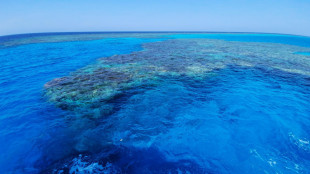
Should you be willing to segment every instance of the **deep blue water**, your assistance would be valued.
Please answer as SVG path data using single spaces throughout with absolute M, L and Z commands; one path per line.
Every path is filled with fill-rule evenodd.
M 56 120 L 63 114 L 60 110 L 47 103 L 42 96 L 43 85 L 54 78 L 66 75 L 75 70 L 95 61 L 97 59 L 102 57 L 128 53 L 135 51 L 141 50 L 141 43 L 152 41 L 157 41 L 153 39 L 125 39 L 108 39 L 92 41 L 78 42 L 46 43 L 23 45 L 4 49 L 0 49 L 1 72 L 0 83 L 0 94 L 1 98 L 0 109 L 0 125 L 1 129 L 0 144 L 0 151 L 5 153 L 0 153 L 0 167 L 2 171 L 13 170 L 20 167 L 31 173 L 33 169 L 34 162 L 39 159 L 42 151 L 40 143 L 48 142 L 52 142 L 53 136 L 51 132 L 61 126 L 63 120 Z
M 163 39 L 120 38 L 88 41 L 31 44 L 9 47 L 0 49 L 0 60 L 1 64 L 0 79 L 0 173 L 39 173 L 43 171 L 51 171 L 50 168 L 61 168 L 62 164 L 75 162 L 71 165 L 86 167 L 94 163 L 93 168 L 103 171 L 108 171 L 133 173 L 162 172 L 220 173 L 310 173 L 310 77 L 279 71 L 269 71 L 263 68 L 231 66 L 214 72 L 214 76 L 205 78 L 199 81 L 187 78 L 175 80 L 170 77 L 162 78 L 159 86 L 148 89 L 131 89 L 133 94 L 120 101 L 119 109 L 103 121 L 93 124 L 83 120 L 72 121 L 72 113 L 62 110 L 47 102 L 43 96 L 43 85 L 52 79 L 64 76 L 77 69 L 92 63 L 98 58 L 120 54 L 125 54 L 142 49 L 141 43 L 158 41 Z M 169 37 L 174 38 L 207 38 L 249 42 L 271 42 L 310 47 L 310 38 L 300 36 L 257 34 L 192 34 L 188 35 L 178 34 Z M 114 140 L 107 146 L 100 146 L 107 136 Z M 76 147 L 87 150 L 76 151 Z M 106 165 L 105 170 L 99 167 Z M 111 163 L 110 168 L 107 163 Z

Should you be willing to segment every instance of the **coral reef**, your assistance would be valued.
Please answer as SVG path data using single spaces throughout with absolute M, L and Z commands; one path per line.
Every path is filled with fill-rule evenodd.
M 244 42 L 228 41 L 209 39 L 173 39 L 158 42 L 146 43 L 143 46 L 144 50 L 127 54 L 101 58 L 95 63 L 80 69 L 68 76 L 55 79 L 45 84 L 46 97 L 60 108 L 68 110 L 77 111 L 93 118 L 98 118 L 112 112 L 115 106 L 110 101 L 117 98 L 127 92 L 138 87 L 143 88 L 159 85 L 161 78 L 172 77 L 174 78 L 183 77 L 193 78 L 198 80 L 214 74 L 214 70 L 224 68 L 228 66 L 238 66 L 264 68 L 271 71 L 276 69 L 279 70 L 308 76 L 310 73 L 310 65 L 309 56 L 300 54 L 294 54 L 297 52 L 309 52 L 310 48 L 289 45 L 272 43 Z

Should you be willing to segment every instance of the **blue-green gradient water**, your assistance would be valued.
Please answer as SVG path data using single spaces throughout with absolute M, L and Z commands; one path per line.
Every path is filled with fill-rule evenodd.
M 310 41 L 310 37 L 268 34 L 240 34 L 210 33 L 206 34 L 164 33 L 137 33 L 133 34 L 115 33 L 110 38 L 109 33 L 88 33 L 92 37 L 71 33 L 67 39 L 61 34 L 32 35 L 0 37 L 0 173 L 176 173 L 310 173 L 310 78 L 308 71 Z M 174 76 L 165 74 L 156 79 L 156 85 L 132 88 L 110 102 L 117 108 L 103 118 L 95 119 L 86 117 L 77 111 L 66 110 L 47 100 L 44 94 L 44 84 L 56 78 L 67 76 L 78 69 L 95 63 L 97 59 L 145 50 L 142 44 L 168 42 L 175 39 L 185 40 L 190 39 L 218 39 L 222 41 L 235 41 L 239 44 L 250 42 L 294 46 L 289 49 L 299 48 L 293 53 L 303 56 L 302 68 L 297 70 L 293 62 L 287 63 L 286 59 L 277 59 L 277 63 L 288 65 L 284 67 L 248 66 L 229 64 L 222 68 L 215 68 L 203 75 L 207 71 L 199 71 L 199 79 L 186 75 Z M 182 63 L 182 59 L 174 61 L 176 67 Z

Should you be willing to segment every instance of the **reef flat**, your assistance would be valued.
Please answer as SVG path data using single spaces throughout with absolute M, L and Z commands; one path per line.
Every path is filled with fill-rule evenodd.
M 114 107 L 110 101 L 126 93 L 132 89 L 139 88 L 156 86 L 162 79 L 167 77 L 176 79 L 180 77 L 190 78 L 198 80 L 209 76 L 216 75 L 213 70 L 223 69 L 229 66 L 235 66 L 261 68 L 270 71 L 278 70 L 310 77 L 310 63 L 309 56 L 301 54 L 295 54 L 295 52 L 309 52 L 310 48 L 274 43 L 245 42 L 217 40 L 215 39 L 171 39 L 169 40 L 147 43 L 143 44 L 143 50 L 129 54 L 117 55 L 101 58 L 95 63 L 87 66 L 76 71 L 67 76 L 55 79 L 45 84 L 46 95 L 49 101 L 53 102 L 59 107 L 66 110 L 76 111 L 91 118 L 98 118 L 110 113 Z
M 25 34 L 5 36 L 0 37 L 0 48 L 4 48 L 23 45 L 27 44 L 48 43 L 67 42 L 88 41 L 105 39 L 120 38 L 158 38 L 162 37 L 167 36 L 170 34 L 168 33 L 141 33 L 129 32 L 125 33 L 117 32 L 80 32 L 82 33 L 76 32 L 71 33 L 69 32 L 67 32 L 62 33 L 43 33 Z

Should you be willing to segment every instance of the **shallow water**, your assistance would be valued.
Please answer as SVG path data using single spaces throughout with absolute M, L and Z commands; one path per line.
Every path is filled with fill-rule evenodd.
M 308 52 L 298 52 L 295 54 L 302 54 L 300 55 L 310 56 L 310 53 Z
M 2 173 L 73 173 L 73 171 L 99 173 L 267 173 L 309 173 L 310 159 L 310 97 L 309 56 L 299 54 L 295 52 L 310 52 L 310 38 L 298 36 L 257 34 L 172 34 L 127 34 L 125 38 L 120 37 L 95 40 L 103 36 L 94 37 L 85 41 L 77 35 L 73 42 L 54 34 L 51 39 L 59 42 L 25 44 L 25 38 L 19 43 L 17 39 L 0 49 L 1 70 L 0 87 L 1 104 L 0 133 L 0 166 Z M 50 81 L 65 76 L 65 80 Z M 104 78 L 108 83 L 104 83 L 99 78 Z M 73 96 L 70 92 L 78 93 Z

